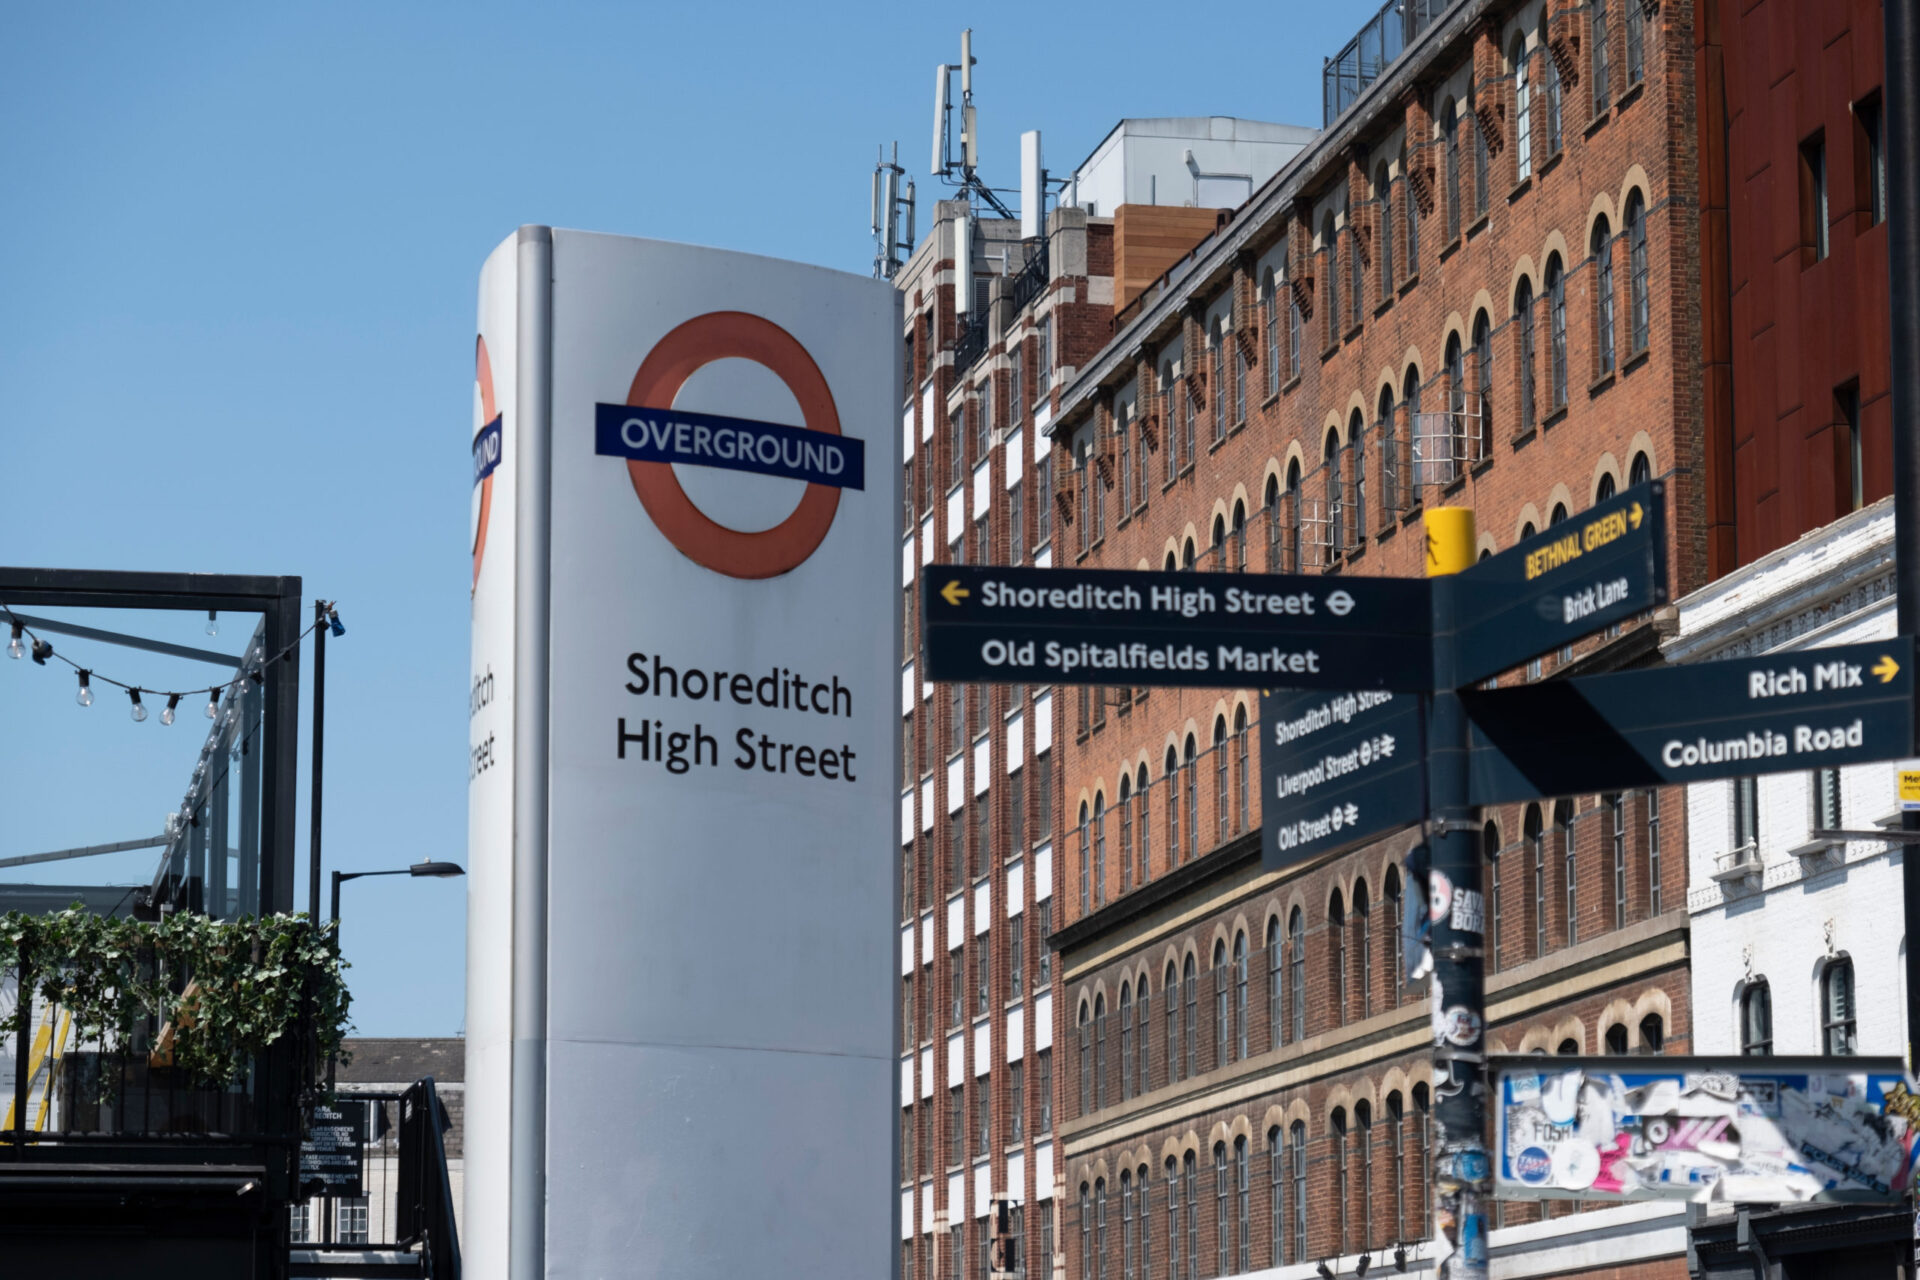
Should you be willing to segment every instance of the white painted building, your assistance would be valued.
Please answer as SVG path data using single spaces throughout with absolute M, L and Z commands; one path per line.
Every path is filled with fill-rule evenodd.
M 1832 840 L 1814 832 L 1898 827 L 1895 762 L 1692 785 L 1688 789 L 1689 909 L 1691 928 L 1693 1054 L 1845 1054 L 1901 1056 L 1904 1046 L 1904 944 L 1901 845 L 1884 839 Z M 1708 661 L 1887 639 L 1896 633 L 1892 501 L 1888 498 L 1825 526 L 1677 602 L 1677 630 L 1662 646 L 1669 663 Z M 1710 1206 L 1692 1227 L 1701 1276 L 1800 1274 L 1783 1260 L 1792 1253 L 1818 1253 L 1834 1267 L 1819 1274 L 1878 1275 L 1908 1226 L 1901 1210 L 1799 1204 L 1754 1214 L 1740 1232 L 1732 1208 Z

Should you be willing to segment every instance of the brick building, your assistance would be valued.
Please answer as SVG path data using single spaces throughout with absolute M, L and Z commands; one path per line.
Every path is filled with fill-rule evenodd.
M 1418 515 L 1430 504 L 1475 507 L 1483 553 L 1498 551 L 1641 478 L 1668 476 L 1675 593 L 1704 583 L 1709 567 L 1701 434 L 1700 279 L 1691 5 L 1462 3 L 1411 7 L 1404 51 L 1292 163 L 1150 283 L 1118 289 L 1108 336 L 1067 381 L 1048 429 L 1057 488 L 1054 564 L 1420 576 L 1425 564 Z M 1394 1262 L 1427 1268 L 1425 1162 L 1430 1082 L 1426 991 L 1399 978 L 1400 900 L 1412 831 L 1273 875 L 1260 868 L 1256 692 L 1056 689 L 1059 878 L 1055 886 L 1057 1265 L 1070 1280 L 1177 1280 L 1274 1268 L 1290 1277 Z M 1489 1041 L 1508 1052 L 1689 1051 L 1685 809 L 1678 792 L 1644 792 L 1503 806 L 1482 815 L 1489 862 Z M 1497 1211 L 1493 1248 L 1512 1274 L 1684 1274 L 1684 1215 L 1672 1206 L 1631 1205 L 1563 1213 L 1512 1204 Z M 1649 619 L 1500 677 L 1526 680 L 1658 660 Z M 1112 210 L 1113 261 L 1126 260 L 1135 209 Z

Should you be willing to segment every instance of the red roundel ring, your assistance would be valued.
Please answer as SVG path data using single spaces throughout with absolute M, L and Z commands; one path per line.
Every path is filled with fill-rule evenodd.
M 488 351 L 483 336 L 476 338 L 476 378 L 482 402 L 482 426 L 493 422 L 498 413 Z M 470 590 L 476 589 L 484 552 L 490 514 L 494 476 L 490 472 L 480 483 L 480 506 L 473 547 L 473 586 Z
M 632 381 L 627 401 L 630 406 L 670 411 L 680 389 L 697 370 L 718 359 L 741 358 L 760 364 L 778 376 L 794 396 L 808 430 L 841 435 L 838 413 L 823 373 L 799 341 L 777 324 L 748 312 L 724 311 L 697 316 L 672 330 L 649 352 Z M 701 512 L 687 496 L 669 462 L 627 461 L 633 487 L 656 527 L 678 550 L 706 568 L 735 578 L 762 579 L 792 571 L 818 549 L 831 527 L 840 498 L 839 488 L 810 482 L 796 509 L 779 525 L 761 532 L 742 532 L 722 526 Z

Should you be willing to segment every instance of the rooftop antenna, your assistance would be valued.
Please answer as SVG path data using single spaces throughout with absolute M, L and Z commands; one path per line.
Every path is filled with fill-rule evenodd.
M 899 163 L 897 140 L 889 160 L 885 147 L 881 149 L 873 175 L 871 229 L 877 245 L 873 273 L 876 278 L 892 279 L 910 256 L 914 242 L 915 189 L 911 180 L 906 181 L 903 194 L 900 184 L 905 172 Z
M 934 132 L 931 163 L 932 175 L 959 187 L 962 198 L 976 196 L 1001 217 L 1012 220 L 1015 216 L 978 176 L 979 154 L 979 137 L 972 85 L 972 68 L 977 62 L 972 53 L 970 28 L 962 32 L 960 63 L 937 66 Z M 952 119 L 951 74 L 959 71 L 961 92 L 959 156 L 955 158 L 952 137 Z

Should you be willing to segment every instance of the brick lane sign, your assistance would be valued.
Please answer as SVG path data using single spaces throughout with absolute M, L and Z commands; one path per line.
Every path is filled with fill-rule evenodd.
M 318 1193 L 339 1197 L 362 1196 L 362 1150 L 367 1139 L 367 1103 L 343 1097 L 332 1103 L 316 1103 L 312 1109 L 309 1135 L 300 1145 L 300 1183 L 303 1188 L 317 1188 Z
M 1821 768 L 1901 758 L 1913 753 L 1914 639 L 1902 636 L 1890 640 L 1544 682 L 1504 689 L 1462 691 L 1460 697 L 1471 724 L 1469 803 L 1478 806 L 1533 798 Z
M 1432 687 L 1431 596 L 1427 580 L 1309 575 L 1200 574 L 1189 571 L 1116 571 L 933 565 L 921 577 L 927 679 L 939 681 L 1222 688 L 1270 685 L 1299 689 L 1425 691 Z
M 1456 575 L 1438 580 L 1440 591 L 1451 592 L 1454 636 L 1454 686 L 1468 685 L 1573 642 L 1667 600 L 1665 504 L 1665 482 L 1651 481 L 1634 487 Z
M 1426 818 L 1422 695 L 1386 691 L 1336 692 L 1263 689 L 1260 702 L 1263 867 L 1275 870 L 1370 839 Z

